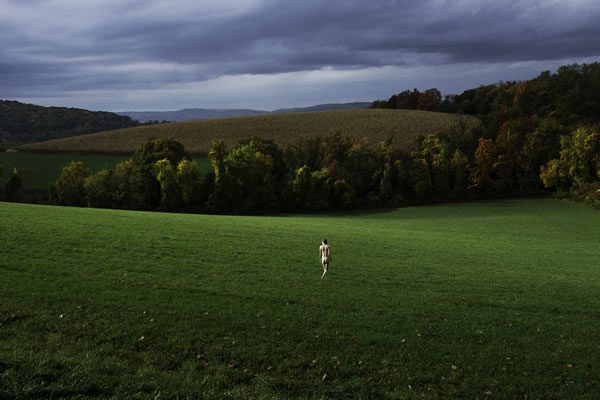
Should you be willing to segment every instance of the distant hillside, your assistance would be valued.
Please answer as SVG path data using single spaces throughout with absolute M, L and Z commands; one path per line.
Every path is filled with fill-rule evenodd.
M 357 137 L 364 137 L 374 143 L 394 136 L 398 142 L 410 147 L 418 135 L 441 132 L 462 121 L 466 121 L 470 124 L 479 124 L 476 118 L 449 114 L 407 110 L 380 110 L 346 110 L 268 115 L 207 120 L 153 125 L 79 136 L 20 146 L 17 150 L 41 152 L 78 152 L 116 154 L 132 153 L 135 149 L 150 138 L 167 137 L 175 139 L 184 144 L 187 151 L 194 154 L 205 154 L 214 139 L 223 139 L 229 147 L 235 145 L 240 139 L 255 136 L 273 139 L 283 148 L 303 138 L 322 135 L 337 131 Z
M 271 112 L 274 114 L 286 113 L 297 112 L 309 112 L 326 111 L 341 110 L 364 109 L 368 109 L 371 103 L 367 102 L 354 102 L 350 103 L 342 103 L 322 104 L 313 106 L 298 108 L 286 108 L 278 109 Z
M 441 91 L 434 88 L 421 92 L 417 89 L 404 91 L 393 95 L 387 100 L 376 100 L 369 106 L 372 108 L 438 111 L 472 115 L 481 119 L 493 138 L 507 128 L 514 130 L 516 125 L 521 124 L 525 121 L 529 121 L 529 125 L 525 130 L 527 134 L 535 130 L 535 125 L 543 119 L 556 122 L 560 125 L 573 128 L 583 124 L 600 124 L 600 61 L 588 64 L 573 64 L 559 67 L 556 72 L 543 71 L 536 78 L 522 81 L 502 81 L 496 84 L 483 85 L 475 88 L 465 90 L 461 94 L 442 97 Z
M 208 119 L 212 119 L 245 116 L 250 116 L 299 112 L 308 112 L 351 109 L 367 109 L 371 103 L 365 102 L 348 103 L 322 104 L 313 106 L 297 108 L 282 108 L 271 112 L 269 111 L 249 109 L 214 109 L 192 108 L 173 111 L 129 111 L 119 112 L 118 114 L 131 117 L 133 119 L 141 122 L 156 121 L 176 121 L 174 122 Z
M 206 119 L 225 118 L 230 117 L 264 115 L 270 113 L 266 111 L 247 109 L 214 109 L 190 108 L 174 111 L 130 111 L 118 112 L 119 115 L 128 116 L 133 119 L 141 122 L 158 121 L 172 121 L 176 122 L 185 121 Z
M 60 107 L 46 107 L 12 101 L 0 100 L 0 147 L 8 148 L 19 144 L 35 142 L 70 136 L 116 129 L 136 126 L 138 124 L 127 116 L 123 116 L 108 112 L 95 112 L 81 109 Z

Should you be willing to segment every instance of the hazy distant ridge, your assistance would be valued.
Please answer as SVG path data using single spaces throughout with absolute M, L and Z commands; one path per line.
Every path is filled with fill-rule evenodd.
M 363 109 L 367 109 L 372 104 L 369 102 L 353 102 L 349 103 L 337 103 L 321 104 L 312 106 L 297 108 L 283 108 L 275 110 L 271 113 L 276 114 L 284 113 L 301 112 L 310 112 L 327 111 L 340 110 Z
M 194 120 L 233 117 L 275 114 L 299 112 L 309 112 L 352 109 L 365 109 L 369 107 L 370 102 L 354 102 L 350 103 L 343 103 L 321 104 L 313 106 L 296 108 L 284 108 L 271 111 L 248 109 L 214 109 L 192 108 L 173 111 L 130 111 L 118 112 L 117 114 L 130 117 L 141 122 L 156 121 L 176 121 L 174 122 Z

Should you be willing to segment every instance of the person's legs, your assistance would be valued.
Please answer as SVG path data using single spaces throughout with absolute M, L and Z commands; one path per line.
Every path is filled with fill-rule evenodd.
M 328 271 L 328 262 L 324 260 L 322 263 L 323 269 L 323 273 L 321 279 L 323 279 L 326 275 Z

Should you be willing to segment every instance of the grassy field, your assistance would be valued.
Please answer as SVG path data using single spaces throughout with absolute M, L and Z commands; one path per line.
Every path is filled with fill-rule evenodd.
M 597 210 L 550 199 L 496 201 L 408 208 L 378 212 L 260 217 L 211 216 L 86 209 L 0 203 L 0 398 L 199 398 L 254 398 L 595 399 L 600 398 L 600 214 Z M 333 250 L 331 277 L 321 281 L 317 245 L 326 236 Z
M 0 185 L 5 182 L 14 167 L 22 168 L 24 180 L 23 185 L 26 188 L 32 188 L 36 189 L 47 188 L 55 182 L 64 166 L 69 162 L 73 160 L 78 160 L 82 161 L 93 171 L 97 171 L 103 168 L 113 169 L 117 163 L 130 157 L 123 155 L 77 154 L 41 153 L 8 152 L 0 152 L 0 164 L 3 168 L 3 172 L 0 175 Z M 196 157 L 195 160 L 198 161 L 203 171 L 207 171 L 210 166 L 209 160 L 205 157 Z
M 401 110 L 380 110 L 345 110 L 246 117 L 206 120 L 147 126 L 79 136 L 20 146 L 19 150 L 42 152 L 80 152 L 113 154 L 130 153 L 150 138 L 163 137 L 173 138 L 184 144 L 187 151 L 197 154 L 206 154 L 214 138 L 224 139 L 228 146 L 234 146 L 240 139 L 255 136 L 274 139 L 281 147 L 285 147 L 304 137 L 325 135 L 337 130 L 343 133 L 361 138 L 365 137 L 375 143 L 395 135 L 399 142 L 410 148 L 416 136 L 443 131 L 463 118 L 469 124 L 477 124 L 475 117 L 461 117 L 456 115 L 423 111 Z

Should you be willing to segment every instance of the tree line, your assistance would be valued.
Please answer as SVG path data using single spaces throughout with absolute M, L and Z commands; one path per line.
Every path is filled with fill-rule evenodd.
M 501 83 L 468 90 L 457 96 L 442 97 L 438 90 L 402 92 L 386 104 L 477 115 L 484 122 L 477 128 L 462 121 L 441 134 L 420 136 L 411 151 L 406 151 L 392 139 L 374 144 L 336 132 L 324 137 L 307 138 L 282 150 L 271 139 L 247 138 L 229 150 L 221 140 L 213 143 L 208 154 L 212 167 L 212 171 L 201 171 L 198 164 L 186 157 L 184 146 L 170 139 L 154 139 L 141 146 L 129 160 L 119 163 L 113 170 L 105 169 L 93 174 L 82 162 L 72 162 L 65 167 L 52 189 L 51 201 L 57 204 L 132 209 L 238 213 L 385 207 L 436 202 L 543 193 L 552 191 L 600 206 L 600 115 L 594 111 L 600 108 L 600 64 L 562 66 L 554 75 L 546 71 L 531 81 Z
M 482 130 L 458 124 L 451 132 L 420 137 L 413 151 L 405 152 L 391 140 L 374 145 L 340 133 L 302 140 L 282 151 L 272 140 L 257 138 L 245 139 L 229 150 L 222 141 L 214 141 L 209 153 L 212 171 L 202 172 L 197 163 L 186 158 L 183 145 L 170 139 L 154 139 L 141 146 L 130 159 L 117 164 L 114 170 L 105 169 L 92 173 L 81 161 L 74 161 L 65 166 L 53 188 L 52 201 L 57 204 L 147 210 L 241 213 L 385 207 L 543 192 L 545 185 L 567 188 L 574 184 L 580 191 L 583 185 L 591 185 L 600 163 L 597 150 L 600 143 L 598 131 L 591 128 L 581 128 L 572 135 L 558 139 L 561 132 L 556 126 L 544 124 L 520 144 L 515 140 L 516 136 L 506 134 L 499 140 L 481 137 Z M 558 158 L 551 160 L 552 152 L 539 144 L 554 136 L 562 143 Z M 587 200 L 600 207 L 596 197 Z
M 600 63 L 561 66 L 555 74 L 547 71 L 528 81 L 506 82 L 483 86 L 465 91 L 461 94 L 442 97 L 437 89 L 405 91 L 391 97 L 387 100 L 377 100 L 371 104 L 371 108 L 406 108 L 474 115 L 481 119 L 485 128 L 482 137 L 488 141 L 491 177 L 497 186 L 512 190 L 538 190 L 542 185 L 560 195 L 582 200 L 596 205 L 600 204 L 600 148 L 598 136 L 600 117 Z

